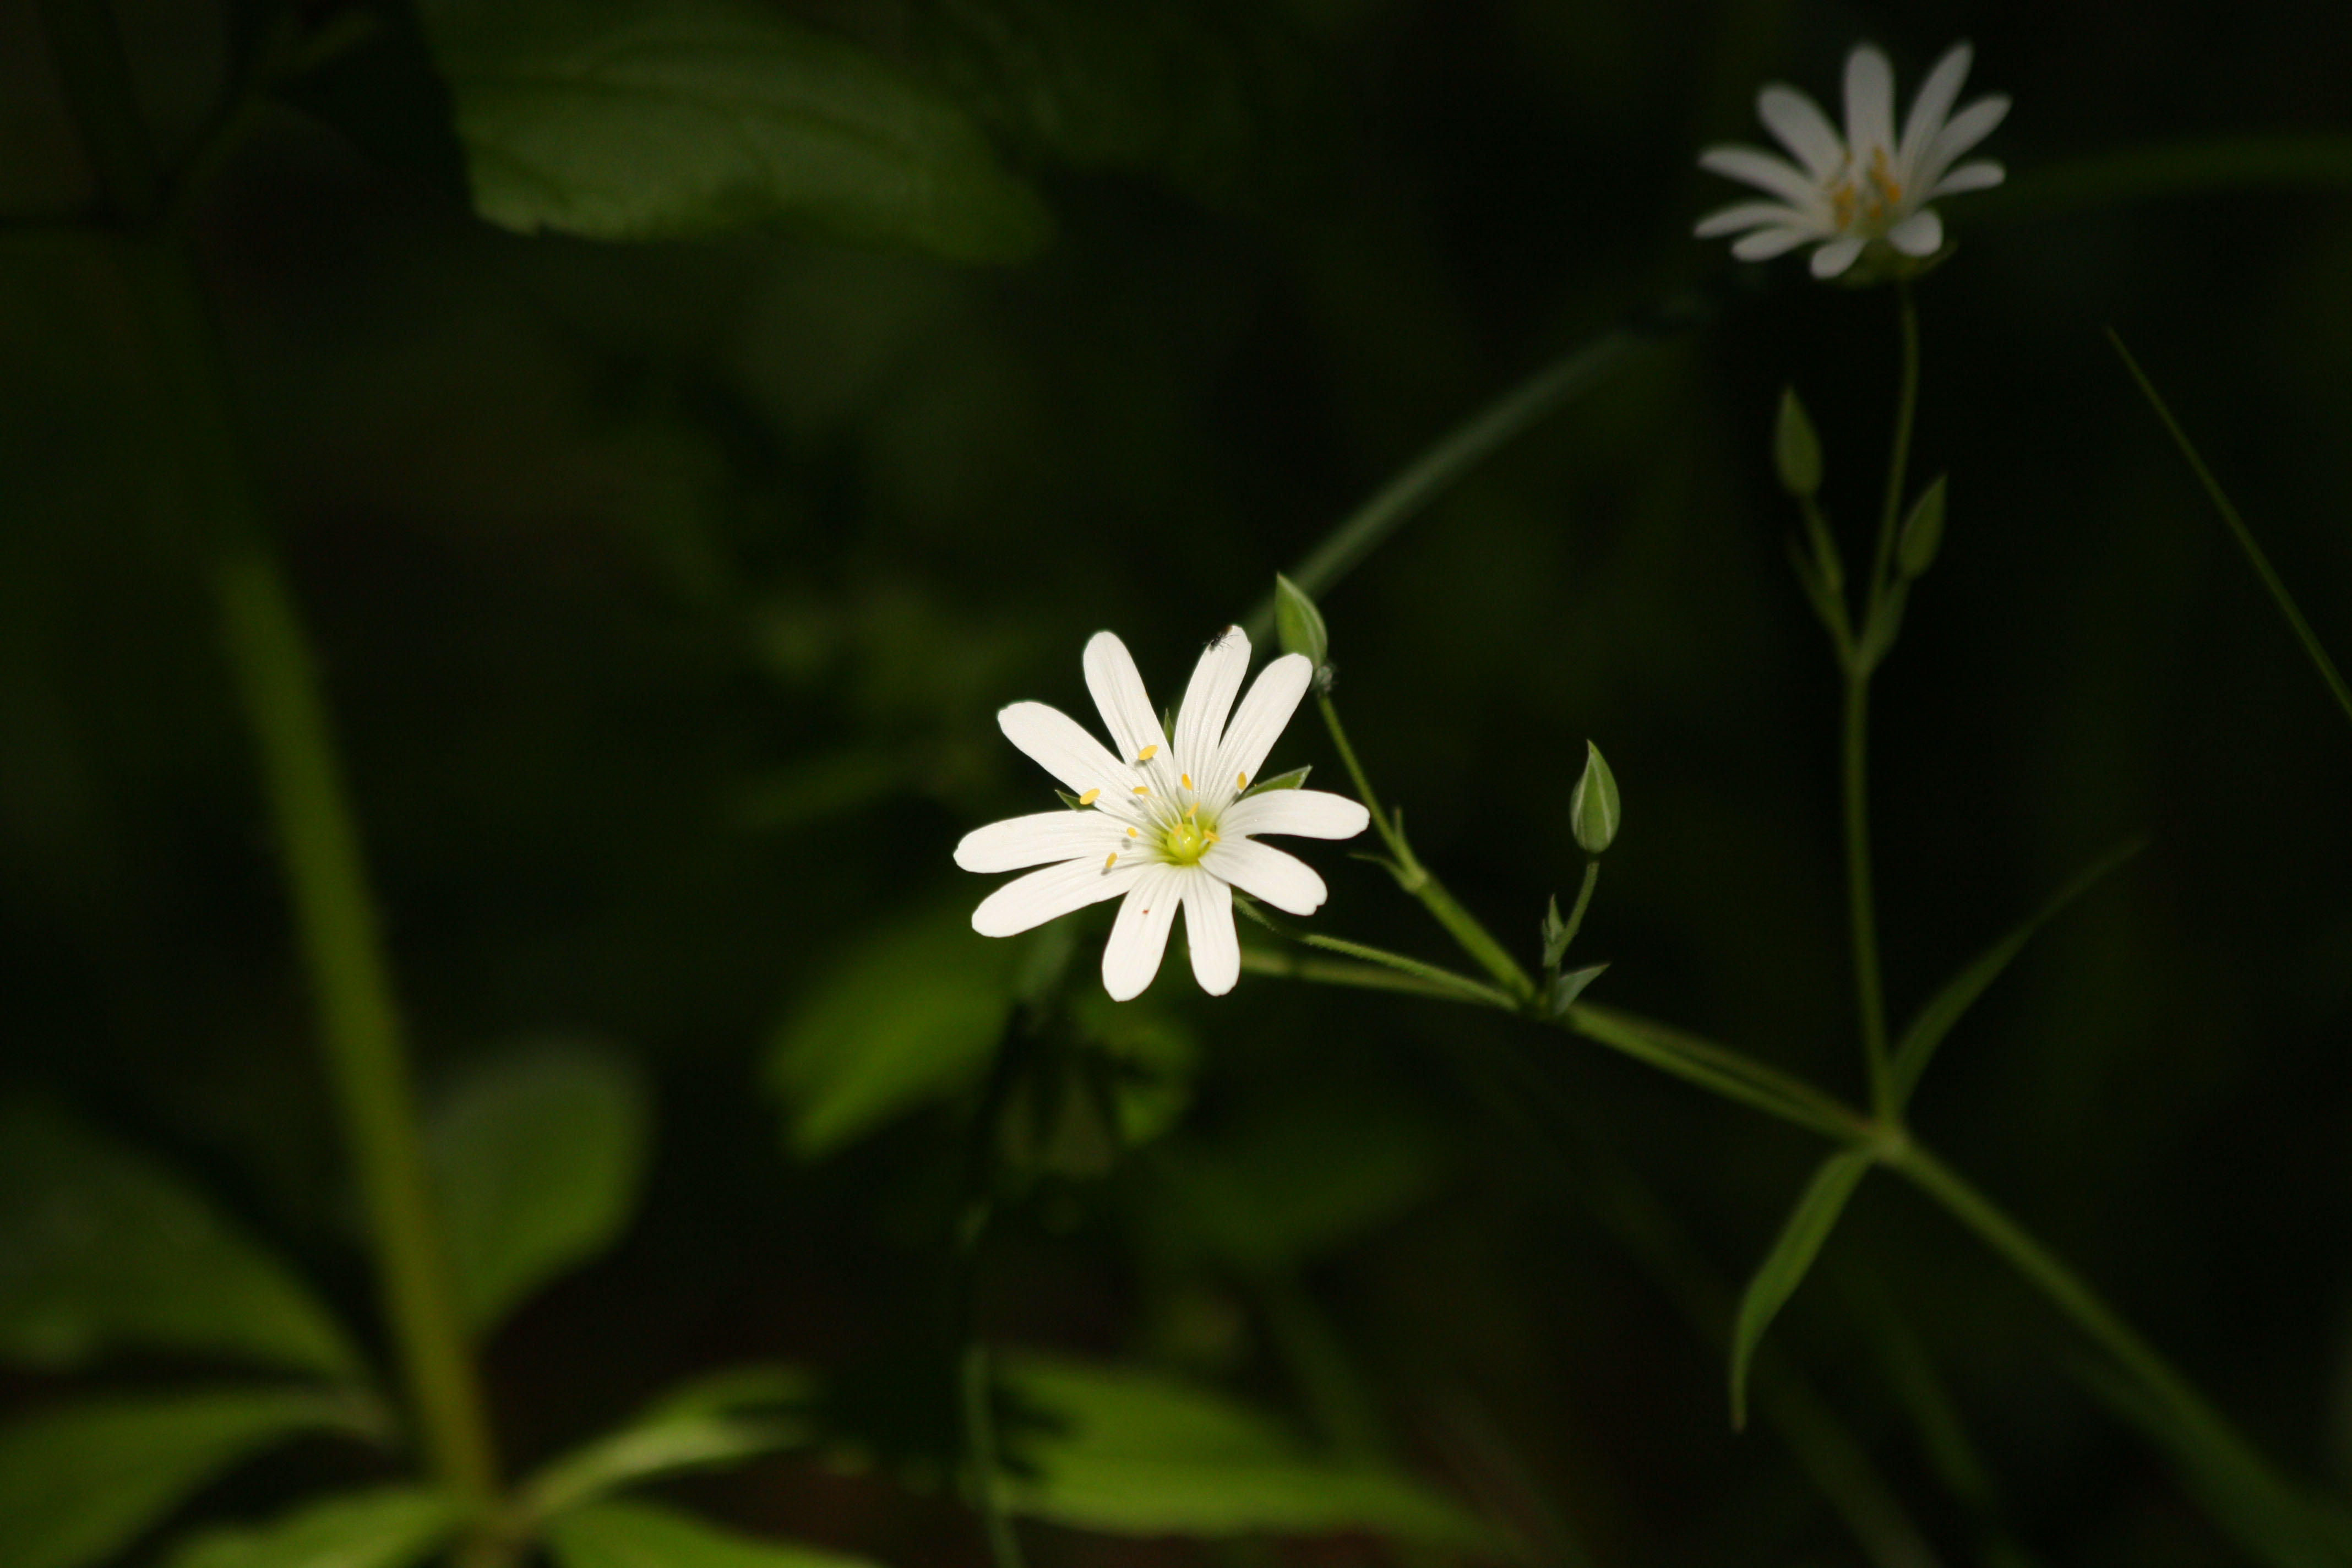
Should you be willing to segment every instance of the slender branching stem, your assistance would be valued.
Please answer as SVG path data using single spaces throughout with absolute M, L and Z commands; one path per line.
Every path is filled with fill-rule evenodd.
M 260 488 L 252 474 L 208 298 L 192 246 L 175 228 L 110 18 L 101 0 L 43 0 L 42 16 L 54 59 L 97 171 L 144 320 L 181 469 L 182 495 L 200 536 L 226 653 L 251 730 L 275 826 L 295 923 L 314 991 L 327 1068 L 368 1215 L 383 1299 L 424 1457 L 434 1478 L 471 1510 L 483 1533 L 462 1553 L 468 1564 L 496 1563 L 504 1550 L 490 1534 L 499 1488 L 490 1426 L 462 1325 L 418 1138 L 412 1079 L 360 845 L 309 640 L 270 543 Z
M 1898 393 L 1885 489 L 1869 592 L 1874 603 L 1885 593 L 1888 585 L 1906 491 L 1908 462 L 1918 397 L 1920 347 L 1916 300 L 1908 279 L 1895 281 L 1901 354 Z
M 993 1568 L 1023 1568 L 1024 1558 L 1017 1533 L 1000 1491 L 1001 1467 L 994 1411 L 993 1379 L 989 1352 L 978 1321 L 978 1281 L 982 1248 L 993 1211 L 992 1202 L 984 1193 L 972 1198 L 959 1232 L 959 1258 L 966 1296 L 961 1349 L 957 1372 L 959 1399 L 974 1507 L 981 1514 Z M 980 1136 L 993 1142 L 998 1116 L 994 1107 L 984 1118 Z

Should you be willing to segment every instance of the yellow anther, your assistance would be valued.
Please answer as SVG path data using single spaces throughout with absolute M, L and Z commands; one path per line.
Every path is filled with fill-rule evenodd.
M 1220 836 L 1213 829 L 1204 830 L 1204 837 L 1207 842 L 1213 844 L 1221 842 Z
M 1138 754 L 1138 762 L 1147 762 L 1152 759 L 1160 748 L 1156 744 L 1144 747 Z
M 1236 779 L 1236 789 L 1246 787 L 1247 781 L 1245 773 L 1237 773 Z
M 1886 151 L 1882 147 L 1874 150 L 1870 177 L 1883 195 L 1886 204 L 1890 206 L 1901 203 L 1903 192 L 1901 184 L 1895 179 Z
M 1193 786 L 1188 773 L 1180 773 L 1180 782 L 1182 787 L 1189 792 Z
M 1855 202 L 1853 188 L 1850 182 L 1843 182 L 1830 192 L 1832 206 L 1832 219 L 1834 226 L 1841 230 L 1847 228 L 1851 224 L 1854 215 Z
M 1150 793 L 1148 786 L 1138 785 L 1134 787 L 1132 793 L 1138 795 L 1147 795 Z
M 1107 856 L 1104 868 L 1107 870 L 1112 868 L 1118 855 L 1114 851 Z
M 1078 797 L 1080 806 L 1091 805 L 1101 793 L 1098 787 L 1089 789 Z
M 1126 831 L 1126 836 L 1131 838 L 1139 837 L 1138 831 L 1134 826 L 1129 826 Z

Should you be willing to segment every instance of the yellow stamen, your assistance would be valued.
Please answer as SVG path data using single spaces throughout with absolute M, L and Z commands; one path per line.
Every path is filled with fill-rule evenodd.
M 1098 787 L 1087 790 L 1078 797 L 1080 806 L 1091 805 L 1101 793 Z
M 1139 837 L 1138 831 L 1134 826 L 1129 826 L 1126 831 L 1126 836 L 1131 838 Z
M 1188 773 L 1180 773 L 1180 782 L 1182 787 L 1188 791 L 1192 790 L 1193 786 Z
M 1160 748 L 1156 744 L 1144 747 L 1138 754 L 1138 762 L 1147 762 L 1152 759 Z
M 1147 786 L 1134 786 L 1132 793 L 1138 795 L 1148 795 L 1150 792 Z
M 1899 205 L 1903 195 L 1903 188 L 1894 176 L 1886 152 L 1882 146 L 1874 151 L 1871 172 L 1871 179 L 1883 195 L 1885 203 L 1889 207 Z
M 1118 855 L 1115 851 L 1107 856 L 1104 868 L 1107 870 L 1112 868 Z
M 1236 779 L 1236 789 L 1246 787 L 1247 781 L 1245 773 L 1237 773 Z
M 1206 842 L 1213 844 L 1221 842 L 1220 837 L 1213 829 L 1204 830 L 1204 836 Z
M 1832 205 L 1832 220 L 1834 226 L 1843 231 L 1850 226 L 1854 216 L 1855 205 L 1854 192 L 1851 183 L 1842 183 L 1830 193 Z

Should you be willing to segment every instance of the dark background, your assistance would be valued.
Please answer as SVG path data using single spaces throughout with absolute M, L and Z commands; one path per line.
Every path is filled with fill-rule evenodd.
M 970 826 L 1052 803 L 992 711 L 1021 697 L 1085 711 L 1077 654 L 1104 626 L 1170 699 L 1205 637 L 1452 423 L 1593 333 L 1732 264 L 1686 237 L 1729 188 L 1692 158 L 1717 140 L 1758 140 L 1750 100 L 1765 78 L 1832 97 L 1859 36 L 1894 54 L 1905 94 L 1947 42 L 1973 38 L 1972 89 L 2011 92 L 2010 187 L 1946 206 L 1956 258 L 1921 287 L 1926 375 L 1915 472 L 1951 471 L 1951 521 L 1880 684 L 1875 818 L 1890 990 L 1897 1017 L 2053 888 L 2118 839 L 2153 847 L 2046 934 L 1953 1037 L 1920 1098 L 1919 1131 L 2102 1286 L 2293 1474 L 2352 1481 L 2347 1018 L 2352 1018 L 2352 737 L 2101 336 L 2113 323 L 2146 362 L 2302 597 L 2325 640 L 2352 647 L 2352 222 L 2342 195 L 2288 189 L 2071 205 L 2029 201 L 2039 167 L 2183 137 L 2339 132 L 2352 13 L 2316 5 L 826 3 L 802 14 L 894 54 L 966 104 L 1045 196 L 1059 231 L 1040 258 L 977 268 L 798 235 L 635 247 L 522 238 L 475 221 L 449 177 L 427 95 L 327 118 L 276 108 L 199 224 L 253 437 L 321 657 L 423 1071 L 553 1031 L 614 1042 L 648 1073 L 660 1108 L 646 1207 L 618 1251 L 539 1300 L 489 1347 L 498 1418 L 516 1465 L 578 1439 L 667 1380 L 732 1356 L 887 1365 L 923 1342 L 969 1097 L 812 1165 L 785 1153 L 765 1044 L 859 933 L 940 899 L 978 900 L 948 852 Z M 1292 1331 L 1305 1312 L 1424 1472 L 1603 1563 L 1847 1563 L 1856 1548 L 1769 1427 L 1726 1429 L 1720 1331 L 1818 1148 L 1567 1037 L 1435 1005 L 1247 979 L 1222 1001 L 1192 993 L 1179 951 L 1153 992 L 1203 1050 L 1179 1131 L 1106 1181 L 1008 1221 L 986 1313 L 1003 1341 L 1139 1355 L 1217 1377 L 1316 1420 Z M 1827 502 L 1856 547 L 1874 511 L 1895 374 L 1893 299 L 1811 285 L 1794 260 L 1756 276 L 1717 323 L 1669 344 L 1538 428 L 1412 524 L 1324 599 L 1354 740 L 1423 855 L 1505 938 L 1529 949 L 1542 902 L 1580 867 L 1565 813 L 1588 736 L 1622 784 L 1625 823 L 1582 945 L 1615 965 L 1592 995 L 1711 1034 L 1858 1096 L 1837 854 L 1834 671 L 1784 561 L 1770 414 L 1782 384 L 1805 395 L 1828 452 Z M 0 240 L 0 946 L 7 1076 L 200 1173 L 354 1312 L 373 1310 L 257 783 L 163 447 L 120 274 L 70 239 Z M 2236 1560 L 2137 1436 L 2074 1372 L 2084 1352 L 2037 1299 L 1943 1217 L 1891 1182 L 1868 1185 L 1775 1340 L 1952 1562 L 1990 1534 L 2053 1563 Z M 1190 1156 L 1362 1192 L 1333 1243 L 1261 1279 L 1156 1242 L 1168 1172 Z M 695 1484 L 719 1510 L 897 1562 L 978 1562 L 977 1538 L 952 1505 L 786 1459 Z M 0 8 L 0 206 L 39 213 L 79 199 L 82 177 L 36 28 Z M 201 123 L 224 59 L 219 17 L 187 4 L 124 11 L 151 115 L 168 147 Z M 1998 1491 L 1991 1523 L 1939 1479 L 1885 1348 L 1896 1321 L 1951 1388 Z M 1322 929 L 1444 959 L 1443 938 L 1376 868 L 1310 849 L 1333 887 Z M 1224 1561 L 1207 1549 L 1040 1535 L 1067 1563 Z M 343 1460 L 290 1458 L 215 1497 L 289 1496 Z M 980 42 L 976 15 L 1048 41 L 1016 62 Z M 1338 775 L 1304 720 L 1275 754 Z M 1384 1560 L 1368 1542 L 1248 1561 Z

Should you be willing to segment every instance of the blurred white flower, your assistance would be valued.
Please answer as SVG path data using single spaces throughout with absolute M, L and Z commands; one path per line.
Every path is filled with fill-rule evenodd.
M 1876 240 L 1914 259 L 1932 256 L 1944 245 L 1941 219 L 1929 204 L 1946 195 L 1998 185 L 2005 176 L 2000 163 L 1987 159 L 1954 164 L 1995 128 L 2011 107 L 2006 95 L 1983 96 L 1955 114 L 1952 110 L 1972 59 L 1971 47 L 1964 42 L 1952 47 L 1929 72 L 1897 137 L 1895 125 L 1893 73 L 1885 54 L 1868 44 L 1853 48 L 1844 68 L 1845 127 L 1843 138 L 1811 97 L 1784 84 L 1768 84 L 1758 96 L 1759 116 L 1798 162 L 1749 146 L 1712 146 L 1698 160 L 1708 171 L 1759 187 L 1777 200 L 1737 204 L 1707 216 L 1696 227 L 1700 238 L 1739 233 L 1732 252 L 1744 260 L 1762 260 L 1812 243 L 1811 272 L 1824 280 L 1841 276 Z
M 1230 991 L 1240 970 L 1231 898 L 1234 887 L 1293 915 L 1310 915 L 1328 897 L 1321 877 L 1297 858 L 1255 840 L 1263 833 L 1337 839 L 1356 836 L 1370 824 L 1364 805 L 1320 790 L 1284 789 L 1244 795 L 1310 683 L 1315 667 L 1295 653 L 1272 660 L 1234 710 L 1251 655 L 1247 637 L 1232 626 L 1203 649 L 1169 736 L 1165 733 L 1125 644 L 1107 630 L 1090 639 L 1082 660 L 1087 685 L 1118 748 L 1115 754 L 1069 716 L 1039 702 L 1020 702 L 1001 710 L 999 723 L 1009 740 L 1076 794 L 1079 806 L 996 822 L 968 834 L 954 851 L 957 864 L 969 871 L 995 872 L 1045 866 L 996 889 L 974 910 L 972 927 L 985 936 L 1010 936 L 1093 903 L 1123 897 L 1103 958 L 1103 984 L 1116 1001 L 1139 995 L 1156 975 L 1176 911 L 1183 909 L 1195 978 L 1213 995 Z

